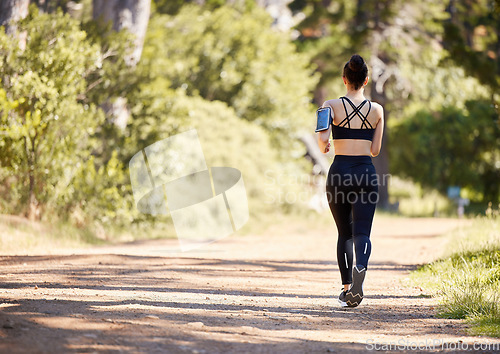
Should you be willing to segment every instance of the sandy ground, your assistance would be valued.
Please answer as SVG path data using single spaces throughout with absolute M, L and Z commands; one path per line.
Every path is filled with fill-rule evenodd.
M 436 301 L 418 287 L 406 286 L 404 280 L 410 270 L 441 255 L 443 245 L 448 242 L 441 234 L 462 224 L 456 219 L 376 218 L 372 237 L 373 249 L 365 284 L 365 298 L 359 308 L 345 309 L 338 307 L 337 299 L 341 286 L 335 258 L 336 232 L 332 221 L 332 228 L 316 231 L 292 225 L 281 225 L 260 235 L 232 236 L 189 252 L 179 252 L 177 240 L 139 242 L 122 246 L 63 252 L 57 255 L 0 256 L 0 352 L 5 353 L 258 353 L 348 353 L 399 350 L 470 352 L 483 346 L 483 352 L 499 352 L 500 340 L 467 335 L 467 326 L 462 321 L 436 318 Z

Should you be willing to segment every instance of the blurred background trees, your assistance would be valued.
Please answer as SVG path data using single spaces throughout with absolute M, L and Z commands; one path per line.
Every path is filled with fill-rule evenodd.
M 394 149 L 394 168 L 402 176 L 415 179 L 428 189 L 436 189 L 445 195 L 449 186 L 462 186 L 469 190 L 469 195 L 472 199 L 481 200 L 485 203 L 498 200 L 499 194 L 499 188 L 498 161 L 500 157 L 498 151 L 500 131 L 498 120 L 498 114 L 489 101 L 472 100 L 466 102 L 465 109 L 459 109 L 453 106 L 444 106 L 437 112 L 430 112 L 426 110 L 421 110 L 394 128 L 394 135 L 393 142 L 395 146 L 411 146 L 413 149 Z
M 302 157 L 307 153 L 298 136 L 313 131 L 315 105 L 344 93 L 340 70 L 354 52 L 363 55 L 369 64 L 371 81 L 366 95 L 385 106 L 387 125 L 382 154 L 374 160 L 381 175 L 389 173 L 412 181 L 426 190 L 436 190 L 445 195 L 448 185 L 462 186 L 464 195 L 476 203 L 499 202 L 500 161 L 499 80 L 499 1 L 442 0 L 324 1 L 306 0 L 284 1 L 290 8 L 260 1 L 119 1 L 30 1 L 0 1 L 0 11 L 0 101 L 0 213 L 19 214 L 44 220 L 67 220 L 79 225 L 128 225 L 148 220 L 136 212 L 131 197 L 127 166 L 130 156 L 151 143 L 196 126 L 209 163 L 238 167 L 242 171 L 249 194 L 252 213 L 306 208 L 307 200 L 298 203 L 278 197 L 284 193 L 299 193 L 310 188 L 307 181 L 298 182 L 293 176 L 310 175 L 311 167 Z M 382 208 L 394 202 L 389 185 L 381 188 Z M 292 20 L 289 31 L 276 28 L 280 15 Z
M 370 67 L 370 83 L 366 93 L 373 100 L 384 105 L 387 122 L 383 146 L 380 156 L 373 160 L 379 174 L 389 173 L 406 177 L 428 188 L 436 188 L 446 194 L 446 187 L 458 183 L 462 174 L 479 174 L 471 165 L 462 164 L 467 171 L 458 169 L 446 170 L 450 162 L 437 165 L 431 161 L 449 160 L 450 153 L 456 160 L 477 158 L 477 139 L 467 138 L 459 150 L 443 150 L 439 144 L 422 146 L 420 142 L 440 141 L 442 134 L 459 143 L 451 136 L 457 127 L 465 130 L 472 127 L 474 120 L 486 121 L 485 125 L 480 123 L 468 134 L 475 136 L 489 136 L 484 139 L 489 141 L 480 171 L 487 170 L 488 180 L 474 187 L 463 181 L 459 185 L 469 190 L 474 200 L 490 200 L 498 205 L 499 195 L 490 184 L 498 185 L 500 179 L 498 93 L 499 72 L 498 45 L 499 2 L 495 0 L 476 1 L 458 0 L 424 1 L 333 1 L 295 0 L 289 7 L 306 15 L 298 27 L 301 33 L 299 49 L 312 53 L 322 76 L 313 98 L 318 106 L 327 98 L 343 95 L 343 87 L 338 84 L 343 65 L 353 53 L 357 52 L 364 56 Z M 446 122 L 431 120 L 427 129 L 424 117 L 436 117 L 447 111 L 447 107 L 455 107 L 456 111 L 450 115 L 450 129 L 446 129 Z M 465 107 L 466 101 L 471 106 L 489 105 L 490 109 L 487 117 L 478 117 Z M 388 185 L 381 189 L 381 205 L 389 206 Z M 422 155 L 422 149 L 427 149 L 427 153 Z
M 4 26 L 7 33 L 11 34 L 15 32 L 16 28 L 16 22 L 25 17 L 28 13 L 28 8 L 30 1 L 26 0 L 18 1 L 20 0 L 5 0 L 0 2 L 0 26 Z
M 274 31 L 271 27 L 271 18 L 263 9 L 256 7 L 246 10 L 224 6 L 210 11 L 195 5 L 185 5 L 175 16 L 159 15 L 152 18 L 144 51 L 144 57 L 140 64 L 141 83 L 162 78 L 167 87 L 185 92 L 189 96 L 199 96 L 209 101 L 221 101 L 232 107 L 240 118 L 254 123 L 265 128 L 277 146 L 290 150 L 296 144 L 292 141 L 298 132 L 303 130 L 310 125 L 310 120 L 303 119 L 311 115 L 310 93 L 317 81 L 307 55 L 298 53 L 287 34 Z

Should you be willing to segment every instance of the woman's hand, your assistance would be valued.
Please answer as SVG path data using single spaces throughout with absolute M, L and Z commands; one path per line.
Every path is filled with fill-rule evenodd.
M 328 153 L 330 150 L 331 143 L 329 141 L 325 148 L 324 153 Z

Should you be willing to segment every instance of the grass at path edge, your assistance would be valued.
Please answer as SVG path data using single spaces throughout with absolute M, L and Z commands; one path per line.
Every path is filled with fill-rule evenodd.
M 500 337 L 500 215 L 494 215 L 487 218 L 476 218 L 471 226 L 453 231 L 449 234 L 450 241 L 443 258 L 421 267 L 409 276 L 413 283 L 440 298 L 441 302 L 439 313 L 443 318 L 452 318 L 465 319 L 472 325 L 470 330 L 472 334 Z

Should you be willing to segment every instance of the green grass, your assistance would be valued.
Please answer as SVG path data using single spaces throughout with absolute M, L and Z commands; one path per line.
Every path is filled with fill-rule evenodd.
M 392 176 L 389 180 L 390 203 L 394 204 L 398 203 L 398 214 L 409 217 L 449 216 L 456 216 L 456 208 L 452 202 L 447 198 L 443 196 L 435 190 L 424 189 L 409 180 L 402 179 L 396 176 Z
M 470 227 L 449 233 L 450 241 L 444 258 L 424 266 L 411 274 L 412 281 L 422 287 L 427 291 L 441 298 L 440 315 L 446 318 L 452 318 L 465 319 L 472 324 L 471 333 L 478 335 L 500 336 L 500 216 L 495 215 L 488 218 L 476 218 Z

